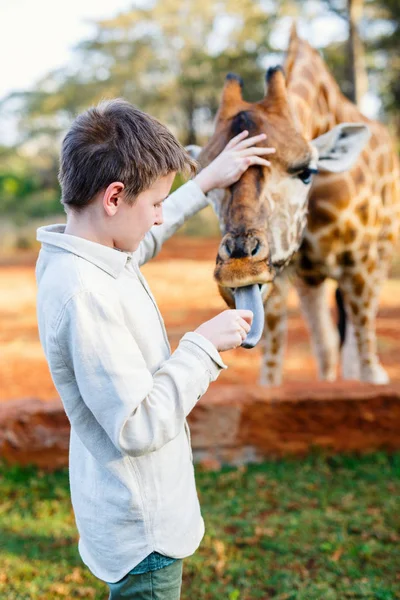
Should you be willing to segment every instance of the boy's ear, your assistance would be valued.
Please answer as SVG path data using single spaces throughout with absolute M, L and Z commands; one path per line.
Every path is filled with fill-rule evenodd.
M 317 148 L 319 154 L 318 169 L 336 173 L 345 171 L 351 168 L 358 158 L 368 141 L 371 135 L 368 126 L 363 123 L 342 123 L 326 133 L 312 140 L 312 145 Z
M 121 200 L 121 195 L 124 189 L 124 184 L 120 182 L 112 182 L 106 189 L 103 196 L 103 206 L 109 216 L 111 216 L 116 213 Z

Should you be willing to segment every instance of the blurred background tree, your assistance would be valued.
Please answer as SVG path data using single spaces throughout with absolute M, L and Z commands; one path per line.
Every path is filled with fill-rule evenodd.
M 400 134 L 400 60 L 398 51 L 400 38 L 400 3 L 396 0 L 288 0 L 282 2 L 271 0 L 156 0 L 143 7 L 135 6 L 111 19 L 96 22 L 95 35 L 77 45 L 69 64 L 48 73 L 34 89 L 12 94 L 2 102 L 3 111 L 11 106 L 18 117 L 18 140 L 13 146 L 0 147 L 0 213 L 9 220 L 19 224 L 62 212 L 57 177 L 59 145 L 63 134 L 77 113 L 105 98 L 123 97 L 167 124 L 183 143 L 203 143 L 211 132 L 213 120 L 226 72 L 238 72 L 244 79 L 244 96 L 251 102 L 263 94 L 263 76 L 266 66 L 282 61 L 287 38 L 288 22 L 297 17 L 302 35 L 316 18 L 341 20 L 347 35 L 331 41 L 325 36 L 322 52 L 345 94 L 359 102 L 367 87 L 367 72 L 370 91 L 382 102 L 379 116 Z

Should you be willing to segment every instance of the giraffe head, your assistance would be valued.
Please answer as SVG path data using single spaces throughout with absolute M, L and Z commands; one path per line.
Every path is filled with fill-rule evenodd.
M 268 69 L 266 76 L 266 94 L 260 102 L 248 103 L 242 98 L 242 80 L 232 73 L 227 76 L 215 122 L 215 131 L 207 145 L 197 156 L 201 166 L 205 167 L 221 152 L 230 139 L 245 129 L 252 135 L 266 133 L 265 145 L 276 147 L 276 153 L 270 156 L 271 167 L 252 166 L 248 169 L 237 183 L 224 190 L 215 190 L 209 194 L 219 220 L 222 236 L 218 252 L 214 274 L 222 296 L 230 306 L 234 305 L 233 289 L 254 284 L 270 284 L 274 278 L 290 261 L 293 255 L 299 248 L 306 223 L 307 201 L 314 174 L 320 169 L 338 172 L 350 168 L 368 140 L 369 132 L 364 124 L 342 124 L 317 139 L 309 141 L 304 138 L 292 112 L 287 92 L 284 73 L 280 67 Z M 272 286 L 268 285 L 263 289 L 267 293 Z

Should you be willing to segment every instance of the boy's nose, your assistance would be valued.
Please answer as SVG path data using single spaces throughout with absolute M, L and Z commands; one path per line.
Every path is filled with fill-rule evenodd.
M 162 225 L 164 221 L 163 220 L 163 216 L 162 209 L 160 209 L 157 214 L 154 223 L 156 225 Z

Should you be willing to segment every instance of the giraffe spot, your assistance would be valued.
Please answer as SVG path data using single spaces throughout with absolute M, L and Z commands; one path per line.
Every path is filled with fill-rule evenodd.
M 266 364 L 267 367 L 272 368 L 276 367 L 276 362 L 274 361 L 267 361 Z
M 277 324 L 279 321 L 279 316 L 271 314 L 268 314 L 266 317 L 266 322 L 269 330 L 271 331 L 275 329 Z
M 306 252 L 310 252 L 312 248 L 310 243 L 309 240 L 305 239 L 303 239 L 300 249 L 300 251 L 306 253 Z
M 345 267 L 353 267 L 355 264 L 355 260 L 353 254 L 349 251 L 345 251 L 338 256 L 338 263 Z
M 327 225 L 329 225 L 333 222 L 336 221 L 336 215 L 329 211 L 325 210 L 321 208 L 317 208 L 314 212 L 312 216 L 312 218 L 318 228 L 323 227 Z
M 367 269 L 368 273 L 371 273 L 376 270 L 376 266 L 377 266 L 375 261 L 371 260 L 369 264 L 367 265 Z M 379 254 L 379 250 L 378 248 L 378 252 Z
M 347 221 L 345 225 L 344 231 L 343 234 L 343 241 L 345 244 L 349 244 L 355 241 L 355 240 L 357 236 L 357 230 L 353 223 L 351 221 Z
M 337 236 L 336 233 L 336 229 L 333 229 L 330 233 L 320 237 L 319 241 L 319 245 L 321 249 L 329 250 L 334 244 L 341 236 Z
M 364 279 L 361 274 L 355 274 L 353 278 L 353 289 L 356 296 L 361 296 L 365 285 L 365 283 Z
M 350 305 L 353 315 L 358 315 L 359 311 L 359 307 L 356 303 L 352 301 L 351 303 L 350 301 Z
M 360 186 L 364 184 L 366 179 L 364 172 L 361 167 L 358 165 L 351 171 L 351 175 L 355 185 Z
M 367 225 L 368 223 L 369 205 L 367 201 L 360 203 L 357 207 L 356 206 L 355 212 L 358 217 L 363 225 Z
M 364 326 L 367 324 L 368 319 L 366 315 L 363 315 L 360 320 L 360 324 Z
M 279 348 L 278 340 L 275 338 L 272 339 L 271 348 L 271 353 L 275 355 L 278 354 Z
M 299 265 L 301 269 L 301 270 L 306 271 L 312 270 L 314 265 L 310 258 L 305 254 L 302 254 L 300 258 L 300 262 Z
M 312 276 L 303 276 L 303 279 L 308 285 L 312 287 L 316 287 L 320 285 L 325 279 L 325 277 L 321 275 L 316 275 Z
M 318 210 L 319 201 L 329 202 L 331 205 L 333 210 L 338 211 L 342 209 L 347 208 L 350 202 L 350 195 L 347 182 L 343 177 L 335 176 L 335 180 L 331 182 L 332 175 L 330 175 L 328 181 L 324 181 L 324 176 L 318 178 L 311 192 L 309 202 L 309 212 L 312 217 L 314 210 Z

